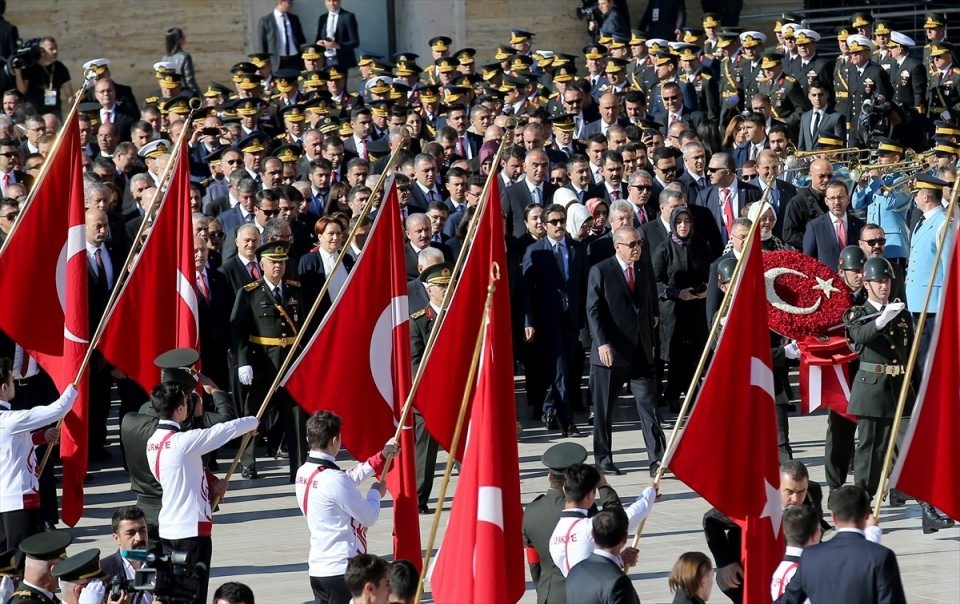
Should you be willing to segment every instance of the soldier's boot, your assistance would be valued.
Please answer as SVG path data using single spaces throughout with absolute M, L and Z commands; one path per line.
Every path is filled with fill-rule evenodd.
M 941 514 L 935 507 L 928 503 L 922 501 L 921 505 L 922 511 L 922 526 L 923 534 L 928 534 L 936 532 L 941 529 L 949 528 L 955 524 L 953 520 Z

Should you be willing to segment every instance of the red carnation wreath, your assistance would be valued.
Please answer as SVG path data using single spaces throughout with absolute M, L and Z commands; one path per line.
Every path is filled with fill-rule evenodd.
M 832 329 L 843 325 L 843 313 L 852 305 L 848 289 L 839 276 L 827 266 L 812 257 L 793 251 L 778 251 L 763 253 L 764 273 L 768 306 L 769 328 L 782 335 L 799 341 L 807 336 L 827 336 Z

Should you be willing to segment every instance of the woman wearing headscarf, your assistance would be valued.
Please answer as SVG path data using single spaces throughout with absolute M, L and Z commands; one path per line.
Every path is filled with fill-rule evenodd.
M 759 223 L 758 227 L 762 244 L 762 251 L 778 251 L 788 249 L 793 249 L 788 246 L 780 239 L 774 235 L 773 231 L 777 221 L 777 217 L 772 205 L 765 202 L 753 202 L 748 209 L 748 218 L 753 222 L 759 219 Z M 761 212 L 761 205 L 765 206 Z
M 594 238 L 602 236 L 611 230 L 608 223 L 609 211 L 609 204 L 603 199 L 599 197 L 590 198 L 586 203 L 586 207 L 594 219 L 593 226 L 591 232 Z
M 568 233 L 573 239 L 587 244 L 595 238 L 591 233 L 594 223 L 594 219 L 587 208 L 583 204 L 577 203 L 571 203 L 567 208 L 567 217 L 566 228 Z
M 664 397 L 673 412 L 679 411 L 679 396 L 688 386 L 700 353 L 706 343 L 707 330 L 705 304 L 708 276 L 712 257 L 708 243 L 693 232 L 693 217 L 686 206 L 673 209 L 670 220 L 671 231 L 669 237 L 654 252 L 653 262 L 660 303 L 660 323 L 661 359 L 669 363 L 668 377 Z

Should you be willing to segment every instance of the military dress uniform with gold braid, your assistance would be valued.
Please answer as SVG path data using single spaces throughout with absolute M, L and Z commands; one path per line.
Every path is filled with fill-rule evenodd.
M 844 316 L 848 336 L 859 353 L 859 367 L 853 381 L 848 408 L 848 413 L 858 416 L 858 442 L 854 459 L 854 484 L 865 489 L 871 494 L 875 493 L 879 484 L 884 457 L 889 440 L 905 369 L 914 337 L 914 329 L 911 315 L 905 308 L 881 329 L 875 323 L 881 307 L 868 300 L 864 305 L 851 307 Z M 908 401 L 912 406 L 913 394 L 912 388 Z
M 720 111 L 719 92 L 716 78 L 705 67 L 700 67 L 697 71 L 691 74 L 686 73 L 680 74 L 680 81 L 690 83 L 696 91 L 697 101 L 697 105 L 701 111 L 704 111 L 709 119 L 718 122 Z
M 781 72 L 778 77 L 770 81 L 758 83 L 759 92 L 770 96 L 771 111 L 774 118 L 782 121 L 794 128 L 799 123 L 800 117 L 807 107 L 806 98 L 800 85 L 794 77 Z
M 743 60 L 738 51 L 734 57 L 722 59 L 720 63 L 719 91 L 720 103 L 720 121 L 721 127 L 725 127 L 735 114 L 743 110 L 745 104 L 743 85 Z M 732 102 L 735 97 L 737 102 Z
M 834 65 L 833 73 L 834 75 L 833 81 L 834 101 L 836 111 L 846 117 L 849 124 L 851 113 L 850 95 L 848 74 L 847 71 L 849 63 L 844 56 L 838 56 Z
M 242 287 L 238 292 L 231 316 L 231 324 L 238 367 L 253 366 L 253 382 L 245 399 L 243 413 L 251 415 L 256 414 L 291 347 L 309 309 L 304 306 L 300 282 L 283 278 L 279 286 L 280 300 L 273 294 L 265 278 Z M 286 430 L 285 441 L 289 455 L 291 479 L 295 479 L 296 473 L 306 458 L 305 427 L 305 412 L 280 388 L 273 398 L 267 411 L 275 410 L 273 423 L 265 418 L 261 428 L 273 442 Z M 257 258 L 286 260 L 289 243 L 279 241 L 262 245 L 257 251 Z M 254 444 L 250 443 L 241 459 L 245 469 L 255 470 Z
M 951 121 L 955 121 L 959 117 L 960 107 L 960 69 L 953 65 L 942 74 L 934 70 L 929 77 L 929 85 L 927 101 L 928 111 L 928 117 L 934 120 L 941 119 L 941 114 L 945 111 L 951 111 Z
M 928 73 L 919 60 L 909 56 L 904 59 L 902 63 L 898 63 L 894 58 L 888 56 L 880 65 L 888 72 L 894 91 L 893 100 L 905 111 L 922 116 L 926 115 L 926 106 L 928 91 Z

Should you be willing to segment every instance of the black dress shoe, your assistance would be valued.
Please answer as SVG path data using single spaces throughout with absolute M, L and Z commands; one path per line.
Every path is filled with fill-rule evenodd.
M 243 479 L 258 479 L 258 474 L 256 468 L 244 468 L 241 474 Z
M 594 425 L 595 415 L 593 408 L 591 407 L 587 420 L 587 423 L 592 426 Z
M 601 466 L 600 469 L 603 474 L 610 475 L 615 475 L 620 476 L 626 473 L 617 467 L 611 462 Z
M 907 500 L 907 496 L 902 492 L 896 489 L 890 489 L 888 493 L 888 502 L 891 507 L 901 507 L 905 505 Z
M 551 430 L 556 429 L 557 425 L 556 420 L 556 412 L 544 412 L 541 418 L 544 425 L 547 430 Z
M 422 514 L 432 514 L 433 510 L 430 509 L 426 503 L 420 503 L 418 507 L 419 507 L 419 513 Z
M 955 521 L 941 514 L 938 510 L 928 503 L 921 503 L 922 513 L 922 528 L 923 534 L 930 534 L 953 526 Z
M 650 464 L 649 469 L 649 473 L 651 478 L 655 478 L 658 472 L 661 465 L 659 462 L 655 461 Z
M 575 423 L 571 422 L 571 423 L 567 425 L 564 429 L 564 436 L 572 435 L 576 436 L 580 436 L 581 434 Z

